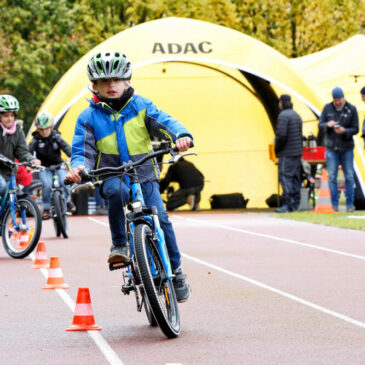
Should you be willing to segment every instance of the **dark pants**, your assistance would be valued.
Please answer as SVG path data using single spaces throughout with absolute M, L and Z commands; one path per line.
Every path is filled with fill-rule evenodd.
M 187 203 L 187 199 L 189 195 L 194 195 L 195 197 L 195 203 L 199 203 L 201 199 L 201 194 L 200 194 L 203 188 L 203 186 L 196 186 L 198 187 L 193 187 L 184 189 L 180 189 L 175 192 L 172 193 L 168 198 L 166 205 L 167 210 L 173 210 Z
M 129 190 L 126 184 L 118 178 L 113 178 L 104 182 L 101 191 L 102 194 L 108 202 L 108 214 L 113 246 L 124 246 L 126 242 L 125 219 L 123 207 L 129 200 Z M 157 181 L 150 182 L 145 182 L 142 186 L 142 192 L 147 207 L 156 206 L 161 227 L 165 236 L 166 244 L 170 259 L 172 268 L 174 270 L 180 266 L 181 260 L 181 255 L 176 240 L 175 234 L 162 200 L 159 190 L 159 186 Z
M 282 187 L 283 191 L 283 205 L 287 206 L 289 210 L 293 211 L 298 209 L 300 202 L 301 176 L 301 156 L 296 157 L 279 157 L 279 181 Z

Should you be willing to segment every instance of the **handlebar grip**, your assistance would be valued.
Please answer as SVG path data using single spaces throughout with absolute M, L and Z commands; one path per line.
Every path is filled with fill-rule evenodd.
M 73 184 L 73 181 L 69 180 L 66 178 L 64 180 L 64 185 L 69 185 Z

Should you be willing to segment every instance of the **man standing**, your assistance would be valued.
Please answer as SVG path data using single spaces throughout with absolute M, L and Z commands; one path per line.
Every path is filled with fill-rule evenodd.
M 362 136 L 364 140 L 364 147 L 365 145 L 365 119 L 364 119 L 362 127 Z M 361 94 L 362 99 L 365 103 L 365 85 L 361 90 L 360 92 Z
M 302 135 L 302 120 L 298 113 L 293 110 L 293 105 L 291 101 L 290 95 L 282 94 L 279 99 L 279 109 L 281 110 L 278 117 L 275 141 L 275 151 L 276 155 L 279 159 L 279 181 L 283 190 L 283 203 L 281 207 L 275 210 L 280 213 L 290 212 L 298 210 L 300 200 L 301 178 Z
M 339 201 L 339 197 L 337 184 L 338 168 L 341 164 L 344 173 L 345 181 L 346 206 L 348 212 L 354 212 L 354 175 L 353 160 L 354 156 L 353 151 L 354 148 L 353 135 L 357 134 L 359 129 L 358 115 L 356 107 L 345 100 L 343 90 L 339 87 L 335 87 L 332 91 L 333 101 L 325 105 L 321 114 L 319 121 L 319 127 L 325 135 L 326 157 L 327 168 L 329 177 L 329 185 L 333 210 L 338 211 Z

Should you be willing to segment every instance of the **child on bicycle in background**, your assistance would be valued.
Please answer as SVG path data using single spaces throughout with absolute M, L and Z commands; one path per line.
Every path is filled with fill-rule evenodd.
M 87 68 L 87 73 L 92 85 L 93 96 L 89 106 L 79 116 L 77 120 L 72 145 L 71 170 L 67 175 L 68 179 L 75 182 L 82 182 L 79 173 L 85 168 L 119 167 L 124 162 L 139 160 L 145 155 L 153 151 L 150 136 L 155 136 L 175 143 L 179 151 L 187 151 L 192 142 L 192 136 L 182 124 L 164 112 L 158 109 L 150 100 L 135 93 L 130 84 L 132 69 L 131 63 L 123 53 L 111 51 L 97 54 L 90 59 Z M 137 170 L 141 178 L 142 190 L 147 206 L 156 205 L 161 226 L 164 232 L 172 269 L 175 275 L 174 284 L 178 302 L 186 301 L 190 295 L 190 288 L 186 281 L 186 276 L 180 267 L 181 257 L 172 225 L 168 218 L 159 190 L 158 180 L 159 174 L 157 163 L 149 160 Z M 108 214 L 112 240 L 111 252 L 108 260 L 109 264 L 128 260 L 129 254 L 126 244 L 125 220 L 123 205 L 129 200 L 128 178 L 115 177 L 104 182 L 101 187 L 101 193 L 108 202 Z
M 19 109 L 19 103 L 17 99 L 10 95 L 0 95 L 0 153 L 13 161 L 17 159 L 22 162 L 26 161 L 30 161 L 37 165 L 40 165 L 40 161 L 34 158 L 29 151 L 27 146 L 22 128 L 14 122 L 17 120 L 17 112 Z M 7 184 L 12 174 L 12 169 L 4 165 L 0 165 L 0 195 L 4 194 L 6 190 Z
M 54 117 L 49 113 L 43 112 L 37 116 L 35 124 L 37 130 L 32 133 L 33 138 L 28 146 L 31 153 L 35 153 L 36 157 L 40 160 L 42 165 L 46 167 L 62 163 L 61 152 L 62 150 L 69 158 L 71 155 L 71 148 L 61 136 L 59 132 L 53 129 L 54 123 Z M 46 169 L 39 172 L 39 176 L 42 182 L 42 204 L 43 210 L 42 219 L 49 219 L 51 214 L 51 207 L 50 203 L 53 180 L 52 172 Z M 56 172 L 61 186 L 65 192 L 65 196 L 68 211 L 73 212 L 76 210 L 74 205 L 71 200 L 70 193 L 70 187 L 64 185 L 64 180 L 66 176 L 66 172 L 63 166 L 56 170 Z

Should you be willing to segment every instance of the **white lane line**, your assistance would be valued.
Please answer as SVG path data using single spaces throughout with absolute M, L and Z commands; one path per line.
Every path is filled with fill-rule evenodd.
M 354 219 L 365 219 L 365 216 L 347 216 L 347 218 Z
M 331 310 L 316 304 L 291 294 L 280 290 L 255 280 L 233 272 L 220 267 L 189 255 L 184 253 L 181 253 L 182 256 L 195 262 L 200 264 L 211 268 L 226 274 L 242 280 L 285 297 L 319 311 L 327 314 L 339 319 L 341 319 L 358 327 L 365 328 L 365 323 L 352 318 L 337 312 Z M 97 223 L 105 226 L 109 226 L 107 223 L 99 221 L 93 218 L 87 218 Z
M 309 307 L 347 322 L 359 327 L 365 328 L 365 323 L 342 314 L 331 310 L 306 300 L 291 294 L 275 288 L 255 280 L 233 272 L 220 267 L 189 255 L 182 253 L 183 257 L 205 266 L 209 267 L 216 270 L 244 281 L 267 290 L 285 297 Z
M 93 331 L 87 331 L 88 334 L 92 339 L 96 345 L 111 365 L 123 365 L 123 363 L 118 356 L 110 346 L 99 332 Z M 57 293 L 69 308 L 73 314 L 75 309 L 75 304 L 69 294 L 62 289 L 54 289 Z M 48 279 L 48 273 L 47 269 L 39 269 L 45 278 Z M 28 256 L 34 261 L 35 259 L 35 254 L 33 252 Z
M 337 250 L 315 245 L 301 242 L 289 239 L 279 237 L 267 234 L 250 231 L 243 229 L 231 227 L 216 223 L 213 223 L 206 221 L 195 219 L 188 218 L 175 215 L 171 216 L 177 219 L 184 220 L 192 222 L 196 224 L 203 224 L 213 226 L 224 229 L 256 236 L 265 238 L 284 242 L 301 246 L 319 250 L 336 254 L 357 259 L 361 260 L 365 260 L 365 256 L 358 255 Z

